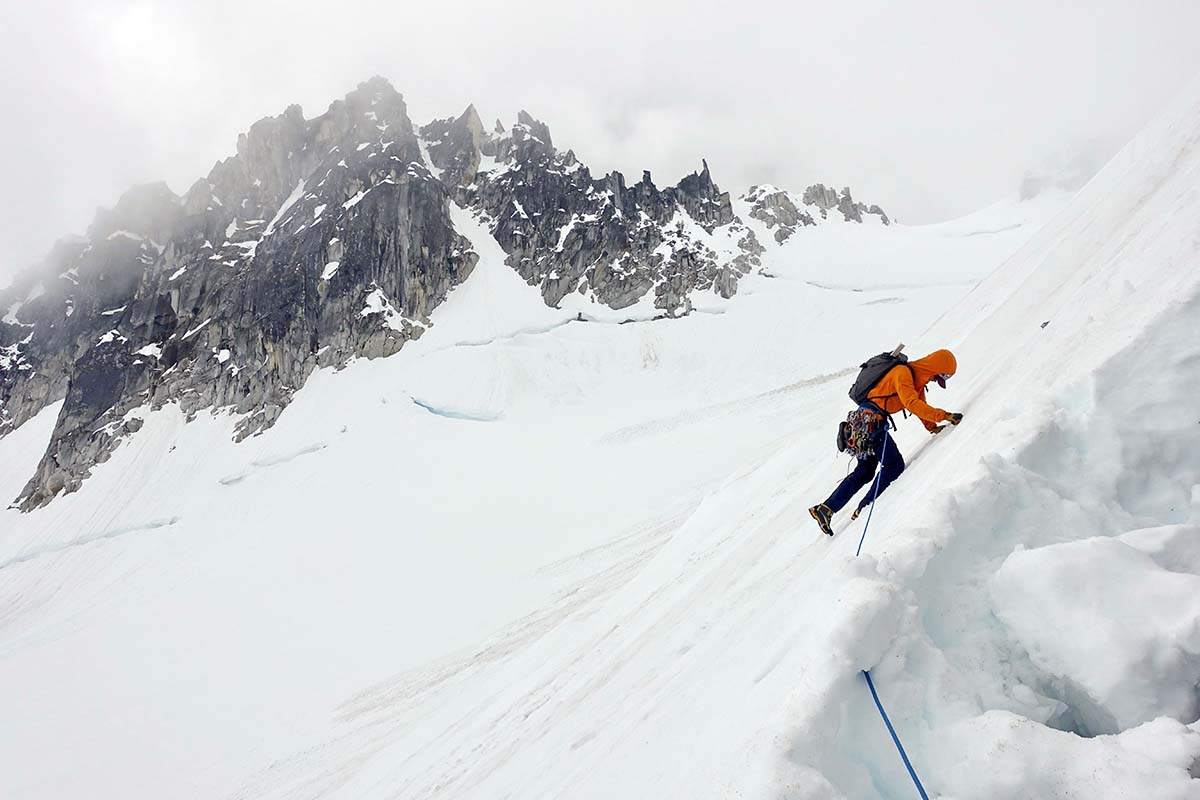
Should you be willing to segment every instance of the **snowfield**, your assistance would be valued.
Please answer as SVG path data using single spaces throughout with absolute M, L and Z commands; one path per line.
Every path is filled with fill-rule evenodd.
M 931 798 L 1200 798 L 1200 439 L 1194 402 L 1200 383 L 1200 85 L 1075 195 L 1006 201 L 959 221 L 926 227 L 830 224 L 800 230 L 782 245 L 734 204 L 769 251 L 732 300 L 695 296 L 693 314 L 659 321 L 647 303 L 615 313 L 576 296 L 553 310 L 507 266 L 484 222 L 457 208 L 453 222 L 481 256 L 475 272 L 434 314 L 432 328 L 394 357 L 316 373 L 267 433 L 234 445 L 232 416 L 203 414 L 188 423 L 173 405 L 158 411 L 76 492 L 30 514 L 0 513 L 0 769 L 6 798 L 896 798 L 917 796 L 861 676 L 867 669 Z M 911 419 L 895 435 L 910 468 L 878 503 L 860 558 L 853 557 L 866 521 L 835 517 L 836 537 L 824 538 L 806 513 L 846 472 L 833 441 L 859 361 L 903 341 L 913 357 L 945 345 L 958 355 L 959 374 L 929 401 L 966 416 L 962 425 L 933 438 Z M 38 461 L 55 421 L 56 405 L 0 441 L 0 493 L 15 498 Z

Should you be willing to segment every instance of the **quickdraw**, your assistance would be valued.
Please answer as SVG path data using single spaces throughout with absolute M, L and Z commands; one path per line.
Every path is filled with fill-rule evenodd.
M 850 412 L 845 421 L 839 424 L 837 443 L 840 452 L 848 452 L 860 461 L 875 456 L 877 447 L 882 439 L 881 432 L 887 428 L 886 417 L 869 408 L 861 407 Z

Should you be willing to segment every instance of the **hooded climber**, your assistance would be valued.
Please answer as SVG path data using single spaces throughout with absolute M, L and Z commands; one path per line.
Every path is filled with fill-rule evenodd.
M 869 441 L 860 444 L 860 454 L 856 468 L 845 477 L 825 502 L 808 509 L 824 533 L 833 535 L 831 524 L 832 515 L 843 508 L 860 488 L 870 482 L 879 465 L 880 474 L 877 488 L 865 494 L 852 515 L 853 520 L 904 471 L 905 462 L 887 429 L 891 414 L 904 410 L 917 417 L 931 434 L 940 433 L 942 421 L 957 426 L 963 414 L 947 412 L 927 404 L 925 396 L 927 386 L 931 381 L 943 388 L 956 371 L 956 359 L 949 350 L 941 349 L 912 362 L 898 363 L 884 374 L 866 393 L 866 399 L 860 406 L 866 417 L 876 421 L 868 435 Z

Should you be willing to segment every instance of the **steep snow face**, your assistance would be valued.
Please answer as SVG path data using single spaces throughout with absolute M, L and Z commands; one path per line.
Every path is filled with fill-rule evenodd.
M 1200 671 L 1200 575 L 1180 573 L 1158 565 L 1153 558 L 1119 539 L 1098 537 L 1014 552 L 1004 562 L 990 583 L 997 615 L 1043 675 L 1063 680 L 1063 702 L 1070 699 L 1074 715 L 1069 724 L 1086 733 L 1115 733 L 1162 716 L 1191 721 L 1198 716 L 1195 677 Z M 1176 538 L 1195 537 L 1195 526 L 1176 527 Z
M 452 796 L 488 796 L 506 786 L 533 796 L 702 788 L 730 780 L 795 682 L 779 664 L 795 636 L 793 612 L 758 614 L 806 585 L 817 595 L 830 545 L 806 529 L 803 491 L 829 479 L 829 432 L 842 408 L 850 363 L 900 337 L 916 342 L 926 321 L 967 291 L 959 281 L 906 280 L 902 264 L 887 265 L 883 288 L 828 288 L 860 231 L 847 225 L 844 240 L 794 237 L 732 301 L 714 298 L 685 320 L 657 320 L 653 304 L 615 311 L 579 296 L 555 310 L 509 266 L 483 219 L 454 207 L 451 221 L 480 258 L 472 275 L 440 304 L 427 331 L 393 359 L 316 372 L 276 429 L 235 446 L 228 441 L 234 418 L 203 415 L 188 425 L 172 405 L 154 414 L 81 491 L 31 515 L 4 513 L 0 582 L 5 604 L 0 685 L 25 688 L 4 698 L 22 724 L 0 733 L 21 796 L 80 793 L 97 784 L 124 791 L 204 796 L 282 794 L 310 778 L 332 793 L 326 774 L 347 771 L 346 797 L 385 791 L 417 796 L 440 780 Z M 65 773 L 39 759 L 67 729 L 88 742 L 96 757 Z M 89 714 L 53 699 L 56 686 L 85 684 Z M 894 227 L 893 247 L 911 238 L 942 246 L 943 234 Z M 683 734 L 710 766 L 697 774 L 688 751 L 673 749 Z M 657 741 L 654 753 L 638 755 L 621 743 L 627 736 Z M 1015 245 L 1015 230 L 995 235 L 992 262 Z M 864 312 L 889 338 L 844 323 Z M 473 770 L 453 765 L 479 745 L 487 750 Z M 388 720 L 378 746 L 366 742 L 380 715 Z M 400 776 L 388 765 L 411 760 Z
M 1195 724 L 1194 530 L 1200 523 L 1200 456 L 1185 399 L 1200 391 L 1200 307 L 1194 217 L 1200 166 L 1200 90 L 1065 205 L 1008 203 L 941 227 L 803 225 L 781 243 L 765 235 L 762 271 L 747 275 L 732 301 L 715 296 L 684 319 L 650 321 L 654 307 L 613 310 L 579 298 L 552 309 L 510 268 L 482 218 L 455 208 L 450 220 L 480 261 L 432 314 L 429 328 L 394 357 L 316 371 L 272 430 L 234 445 L 235 417 L 203 415 L 187 425 L 175 405 L 125 422 L 139 428 L 79 491 L 29 515 L 0 514 L 0 699 L 12 724 L 0 726 L 0 766 L 12 797 L 110 796 L 237 797 L 640 797 L 857 798 L 909 796 L 911 786 L 860 676 L 868 668 L 928 790 L 943 797 L 1196 797 L 1200 733 Z M 902 340 L 915 356 L 946 345 L 958 354 L 960 373 L 929 401 L 967 415 L 962 426 L 932 438 L 909 420 L 895 435 L 910 468 L 879 502 L 861 557 L 853 557 L 864 522 L 838 518 L 833 540 L 819 534 L 806 513 L 844 474 L 832 442 L 857 362 Z M 0 443 L 1 481 L 37 435 L 49 437 L 53 417 L 39 416 Z M 1136 587 L 1111 598 L 1113 579 Z M 64 767 L 62 741 L 79 754 Z
M 930 331 L 952 345 L 965 369 L 962 405 L 976 432 L 958 431 L 919 454 L 921 478 L 886 500 L 876 518 L 876 574 L 906 589 L 915 617 L 892 635 L 874 671 L 912 711 L 903 725 L 924 755 L 934 787 L 952 796 L 977 797 L 1150 794 L 1157 797 L 1192 797 L 1198 787 L 1187 778 L 1200 746 L 1196 733 L 1196 617 L 1189 613 L 1188 577 L 1169 572 L 1195 572 L 1181 547 L 1144 541 L 1140 529 L 1197 521 L 1200 454 L 1193 445 L 1195 419 L 1177 411 L 1177 399 L 1200 389 L 1200 355 L 1197 253 L 1191 219 L 1200 171 L 1200 86 L 1177 107 L 1133 142 L 1049 224 Z M 834 765 L 852 742 L 845 738 L 806 765 L 843 776 L 838 785 L 854 797 L 854 764 Z M 1006 740 L 1017 743 L 1018 774 L 984 765 Z M 1127 619 L 1102 615 L 1115 606 L 1090 602 L 1113 591 L 1125 596 Z M 1149 583 L 1178 592 L 1171 603 L 1136 589 Z M 1129 547 L 1145 546 L 1150 562 L 1117 543 L 1094 538 L 1119 536 Z M 874 763 L 860 772 L 859 785 L 881 780 Z M 1029 720 L 1094 740 L 1030 729 Z M 1116 575 L 1130 579 L 1129 586 L 1113 586 Z

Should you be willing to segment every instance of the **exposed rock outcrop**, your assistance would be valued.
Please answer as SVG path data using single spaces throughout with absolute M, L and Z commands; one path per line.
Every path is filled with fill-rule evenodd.
M 569 297 L 618 309 L 645 302 L 669 318 L 687 314 L 698 292 L 733 297 L 740 279 L 759 264 L 764 248 L 713 179 L 707 163 L 672 186 L 658 187 L 647 172 L 632 186 L 617 172 L 594 178 L 572 151 L 556 151 L 548 126 L 522 110 L 511 128 L 486 129 L 474 107 L 414 130 L 401 95 L 383 78 L 372 78 L 312 120 L 296 106 L 256 123 L 237 142 L 236 155 L 219 162 L 180 198 L 162 183 L 135 187 L 97 215 L 86 236 L 62 240 L 45 259 L 0 292 L 0 437 L 54 402 L 64 400 L 47 452 L 18 500 L 26 511 L 79 487 L 94 465 L 107 460 L 120 440 L 139 429 L 146 409 L 176 402 L 188 416 L 208 407 L 240 414 L 239 439 L 273 424 L 315 368 L 392 354 L 427 330 L 434 309 L 471 273 L 478 256 L 451 224 L 450 201 L 472 209 L 488 223 L 510 266 L 553 307 Z M 780 243 L 802 228 L 837 216 L 857 223 L 874 216 L 887 225 L 883 212 L 818 184 L 797 198 L 773 187 L 754 187 L 744 199 Z
M 469 105 L 460 117 L 436 120 L 421 128 L 421 137 L 426 142 L 431 165 L 440 172 L 441 180 L 449 186 L 455 187 L 472 183 L 483 154 L 481 149 L 492 137 L 486 135 L 483 125 L 473 105 Z M 491 155 L 496 155 L 493 146 Z
M 774 230 L 773 235 L 777 242 L 783 243 L 801 227 L 814 225 L 830 219 L 830 213 L 836 211 L 843 221 L 861 223 L 873 217 L 886 226 L 892 221 L 878 205 L 868 206 L 854 200 L 848 187 L 843 189 L 840 195 L 834 190 L 821 184 L 815 184 L 808 187 L 799 198 L 788 192 L 769 185 L 753 186 L 741 199 L 751 206 L 748 216 L 761 221 Z
M 238 155 L 219 163 L 180 200 L 160 185 L 132 190 L 110 211 L 100 212 L 85 241 L 59 246 L 49 262 L 0 299 L 17 305 L 4 337 L 28 332 L 3 372 L 4 425 L 11 429 L 60 396 L 66 399 L 48 451 L 20 501 L 27 510 L 79 485 L 93 464 L 104 460 L 126 427 L 126 414 L 139 406 L 176 402 L 189 414 L 206 407 L 230 407 L 242 415 L 239 437 L 253 433 L 272 423 L 316 366 L 341 364 L 356 356 L 387 356 L 424 331 L 431 310 L 470 273 L 477 257 L 449 221 L 447 187 L 429 173 L 400 95 L 383 79 L 372 79 L 312 121 L 304 119 L 298 106 L 255 124 L 238 142 Z
M 733 213 L 729 197 L 714 184 L 707 164 L 672 187 L 658 189 L 647 172 L 631 187 L 619 172 L 595 178 L 571 151 L 557 152 L 548 127 L 522 110 L 510 132 L 482 135 L 472 108 L 459 119 L 436 121 L 422 130 L 422 136 L 433 137 L 428 146 L 435 163 L 446 183 L 460 186 L 456 195 L 460 203 L 481 210 L 491 222 L 493 234 L 508 255 L 508 262 L 531 286 L 537 286 L 548 304 L 557 305 L 573 291 L 612 308 L 628 307 L 652 292 L 654 305 L 672 317 L 688 312 L 691 292 L 712 290 L 727 298 L 736 291 L 738 278 L 757 265 L 761 249 L 752 232 Z M 487 156 L 487 167 L 475 167 Z

